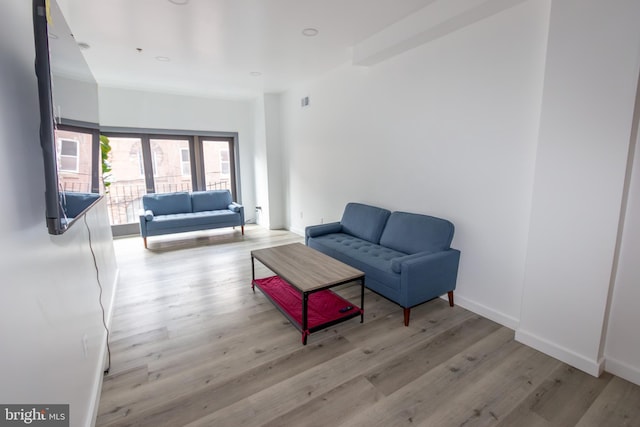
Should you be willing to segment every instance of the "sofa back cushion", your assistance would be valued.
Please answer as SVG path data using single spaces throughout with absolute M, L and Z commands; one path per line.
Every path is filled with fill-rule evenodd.
M 454 225 L 450 222 L 446 220 L 426 215 L 402 212 L 393 212 L 388 219 L 380 240 L 380 245 L 402 252 L 409 254 L 421 252 L 434 252 L 449 249 L 454 233 Z
M 378 244 L 384 227 L 391 212 L 381 208 L 358 203 L 348 203 L 345 208 L 341 222 L 342 227 L 342 231 L 351 235 L 368 241 L 373 243 Z
M 191 194 L 193 212 L 211 211 L 218 210 L 226 210 L 232 202 L 231 194 L 229 190 L 212 190 L 208 191 L 196 191 Z
M 143 196 L 143 208 L 146 210 L 151 210 L 154 215 L 164 215 L 180 213 L 191 213 L 191 198 L 188 192 L 176 192 L 172 193 L 147 194 Z

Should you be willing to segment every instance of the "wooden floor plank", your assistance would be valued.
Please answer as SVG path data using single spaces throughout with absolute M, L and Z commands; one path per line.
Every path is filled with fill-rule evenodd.
M 613 427 L 631 427 L 640 426 L 640 387 L 618 377 L 613 377 L 606 387 L 576 425 L 578 427 L 598 427 L 602 426 Z
M 396 356 L 399 348 L 408 350 L 420 344 L 420 340 L 413 340 L 409 338 L 413 335 L 429 335 L 429 331 L 412 331 L 407 328 L 399 327 L 398 331 L 394 331 L 370 340 L 366 347 L 352 350 L 324 363 L 258 392 L 249 397 L 188 425 L 194 426 L 217 425 L 227 425 L 250 426 L 260 425 L 307 403 L 318 395 L 323 394 L 364 373 L 371 367 L 387 362 Z M 436 335 L 435 330 L 432 334 Z
M 640 388 L 608 373 L 597 379 L 514 341 L 513 331 L 438 298 L 411 309 L 411 325 L 404 327 L 401 307 L 369 290 L 365 292 L 365 323 L 353 319 L 310 335 L 307 346 L 301 345 L 301 335 L 260 292 L 251 292 L 251 250 L 303 241 L 302 237 L 289 232 L 247 225 L 244 237 L 236 230 L 216 230 L 160 236 L 149 239 L 149 250 L 145 250 L 140 237 L 116 239 L 114 243 L 120 273 L 110 336 L 112 367 L 104 379 L 96 426 L 104 426 L 395 426 L 412 425 L 447 426 L 471 425 L 540 427 L 561 426 L 640 426 Z M 343 285 L 336 291 L 349 300 L 359 301 L 359 286 Z M 256 273 L 259 278 L 273 274 L 258 263 Z
M 473 317 L 444 331 L 430 340 L 425 341 L 408 352 L 404 352 L 388 362 L 377 367 L 366 374 L 366 378 L 384 394 L 389 395 L 436 366 L 446 361 L 476 342 L 500 328 L 498 324 L 480 317 Z M 411 369 L 406 368 L 411 365 Z
M 340 426 L 345 420 L 362 411 L 366 411 L 369 406 L 375 403 L 383 397 L 379 390 L 363 377 L 358 376 L 319 396 L 285 414 L 275 418 L 263 425 L 265 427 L 299 426 L 311 427 Z
M 565 364 L 561 365 L 515 409 L 500 420 L 499 426 L 506 427 L 517 425 L 528 425 L 532 418 L 543 421 L 545 425 L 558 427 L 575 425 L 593 403 L 612 378 L 612 374 L 604 373 L 599 379 Z
M 520 348 L 519 351 L 505 356 L 497 366 L 486 369 L 482 377 L 470 383 L 448 402 L 449 408 L 442 407 L 438 408 L 423 421 L 422 425 L 434 425 L 485 426 L 494 424 L 520 404 L 520 403 L 562 363 L 535 350 L 528 348 Z M 451 411 L 451 407 L 455 407 L 457 411 Z
M 513 332 L 502 327 L 456 355 L 406 384 L 406 385 L 377 403 L 367 410 L 348 420 L 344 425 L 349 426 L 407 426 L 419 424 L 439 408 L 454 408 L 447 403 L 467 387 L 482 378 L 485 372 L 500 364 L 505 357 L 513 353 L 522 354 L 527 350 L 513 341 Z
M 340 336 L 331 336 L 324 341 L 304 346 L 298 346 L 297 349 L 279 358 L 246 370 L 235 369 L 240 374 L 221 381 L 212 381 L 205 386 L 171 400 L 166 400 L 159 407 L 151 406 L 144 410 L 127 417 L 127 423 L 134 425 L 175 426 L 180 425 L 197 420 L 214 411 L 222 409 L 263 389 L 275 384 L 353 349 L 353 346 Z

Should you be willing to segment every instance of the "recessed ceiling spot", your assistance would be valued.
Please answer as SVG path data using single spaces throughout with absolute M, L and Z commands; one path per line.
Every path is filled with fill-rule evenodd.
M 310 37 L 316 36 L 319 32 L 318 29 L 309 27 L 311 28 L 306 28 L 302 30 L 302 34 L 305 36 Z
M 81 50 L 86 50 L 90 48 L 90 45 L 88 43 L 82 42 L 78 42 L 77 44 Z
M 169 62 L 170 60 L 170 58 L 165 56 L 156 56 L 155 59 L 162 62 Z
M 249 73 L 251 75 L 249 76 L 257 77 L 262 75 L 262 73 L 258 71 L 253 71 Z
M 177 5 L 185 5 L 190 1 L 188 0 L 168 0 L 169 2 L 174 4 Z

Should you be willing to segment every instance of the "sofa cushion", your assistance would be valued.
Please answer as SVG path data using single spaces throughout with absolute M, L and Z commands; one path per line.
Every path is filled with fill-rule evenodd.
M 162 215 L 166 215 L 191 212 L 191 198 L 188 192 L 176 192 L 172 193 L 147 194 L 143 196 L 143 206 L 144 210 L 151 210 L 155 216 Z
M 406 256 L 406 254 L 374 244 L 366 240 L 360 239 L 344 233 L 333 233 L 309 239 L 308 244 L 309 246 L 350 265 L 364 272 L 366 277 L 365 281 L 370 278 L 386 284 L 391 288 L 399 289 L 400 285 L 400 276 L 392 271 L 391 266 L 392 260 L 398 257 Z
M 239 215 L 228 210 L 220 210 L 216 211 L 208 211 L 193 213 L 182 213 L 154 216 L 153 220 L 146 226 L 151 230 L 165 230 L 184 227 L 187 228 L 192 227 L 203 226 L 207 227 L 213 224 L 220 224 L 227 223 L 236 219 Z
M 341 222 L 343 232 L 358 238 L 363 239 L 378 245 L 384 227 L 391 212 L 381 208 L 358 203 L 348 203 L 345 208 Z
M 207 191 L 196 191 L 191 193 L 193 212 L 211 211 L 228 209 L 230 204 L 232 203 L 232 198 L 229 190 L 211 190 Z
M 420 252 L 433 252 L 449 249 L 454 233 L 454 227 L 452 223 L 443 219 L 425 215 L 402 212 L 393 212 L 388 219 L 380 240 L 380 245 L 408 254 L 412 254 Z

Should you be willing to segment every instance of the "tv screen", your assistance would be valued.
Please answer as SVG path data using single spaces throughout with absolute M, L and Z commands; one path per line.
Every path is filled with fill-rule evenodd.
M 35 53 L 35 70 L 37 78 L 40 109 L 40 138 L 44 164 L 45 186 L 45 213 L 47 229 L 51 235 L 63 234 L 98 198 L 98 164 L 99 138 L 97 85 L 57 3 L 53 0 L 33 0 L 33 14 Z M 74 138 L 57 138 L 57 133 L 64 129 L 67 133 L 74 130 L 89 135 L 91 154 L 84 159 L 80 158 L 81 151 L 73 144 Z M 77 166 L 83 162 L 88 165 L 89 174 Z M 80 184 L 89 181 L 88 185 L 69 185 L 69 181 Z M 71 178 L 61 181 L 61 172 Z

